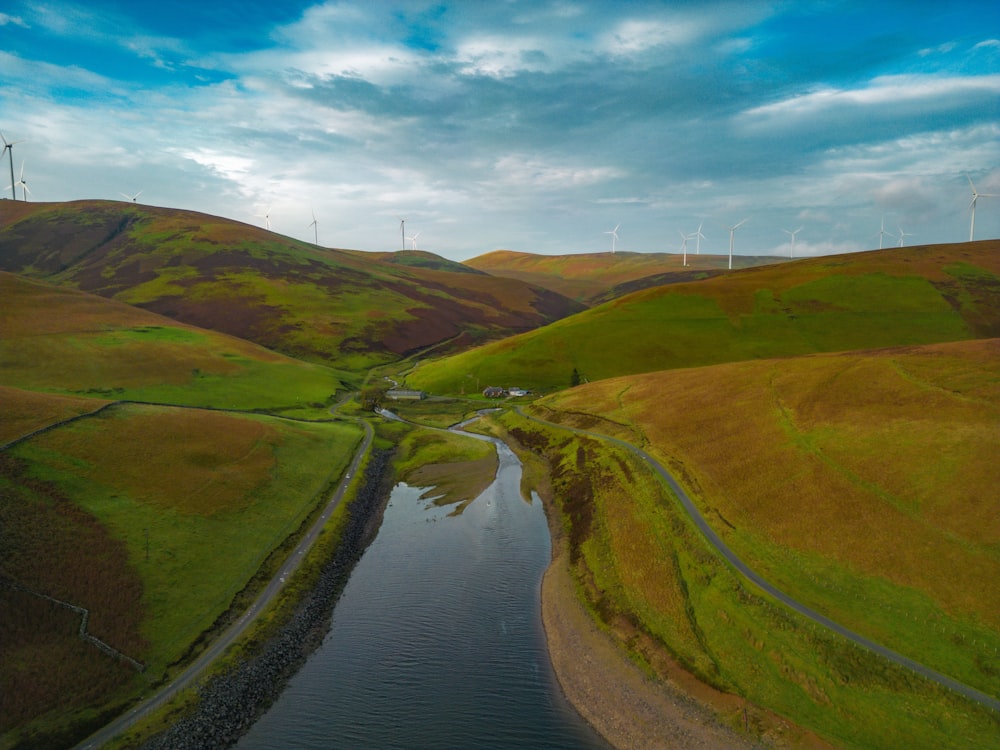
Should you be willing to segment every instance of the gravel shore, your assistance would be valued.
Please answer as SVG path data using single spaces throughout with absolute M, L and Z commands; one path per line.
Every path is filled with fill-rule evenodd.
M 721 724 L 715 713 L 677 685 L 652 681 L 637 666 L 626 660 L 622 652 L 598 629 L 576 597 L 565 554 L 554 539 L 554 558 L 543 579 L 542 590 L 543 621 L 553 667 L 565 695 L 583 717 L 618 750 L 657 750 L 669 748 L 747 750 L 766 746 Z M 739 698 L 718 694 L 717 698 L 728 701 L 730 711 L 740 711 Z
M 542 617 L 552 664 L 563 693 L 584 719 L 617 750 L 758 750 L 762 748 L 806 750 L 835 750 L 833 746 L 812 733 L 765 709 L 746 703 L 741 697 L 721 692 L 697 679 L 665 655 L 657 666 L 665 680 L 653 679 L 628 659 L 621 648 L 596 626 L 576 595 L 575 584 L 569 572 L 568 555 L 559 530 L 550 524 L 553 541 L 553 558 L 542 582 Z

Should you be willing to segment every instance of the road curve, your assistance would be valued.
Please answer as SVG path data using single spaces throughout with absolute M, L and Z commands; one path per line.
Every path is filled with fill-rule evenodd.
M 515 407 L 516 412 L 527 419 L 615 444 L 630 451 L 647 463 L 670 487 L 688 514 L 706 539 L 727 562 L 753 584 L 785 605 L 807 618 L 858 645 L 945 687 L 991 710 L 1000 712 L 1000 700 L 969 686 L 871 640 L 837 623 L 788 595 L 761 577 L 733 552 L 708 523 L 685 491 L 667 469 L 645 451 L 621 439 L 559 424 L 524 414 L 519 407 Z
M 126 730 L 135 723 L 165 705 L 181 691 L 192 686 L 210 664 L 235 642 L 256 619 L 262 611 L 268 607 L 317 540 L 321 531 L 342 499 L 357 474 L 362 461 L 369 451 L 373 437 L 373 430 L 369 423 L 362 421 L 365 435 L 348 468 L 321 514 L 289 555 L 285 562 L 260 595 L 238 620 L 217 639 L 186 669 L 166 686 L 74 747 L 74 750 L 92 750 L 101 746 Z

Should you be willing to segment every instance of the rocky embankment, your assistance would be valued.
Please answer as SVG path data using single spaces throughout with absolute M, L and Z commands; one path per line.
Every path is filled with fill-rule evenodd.
M 342 542 L 324 566 L 316 586 L 302 601 L 293 616 L 276 635 L 263 644 L 256 656 L 246 658 L 226 672 L 211 679 L 199 688 L 200 700 L 194 713 L 178 721 L 168 730 L 154 737 L 142 746 L 145 750 L 202 750 L 232 747 L 279 695 L 285 683 L 323 639 L 334 607 L 353 567 L 376 534 L 388 496 L 387 480 L 391 476 L 389 464 L 390 451 L 374 451 L 365 472 L 363 484 L 354 500 Z

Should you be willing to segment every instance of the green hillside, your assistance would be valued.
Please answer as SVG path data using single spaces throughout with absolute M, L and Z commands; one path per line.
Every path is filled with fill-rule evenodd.
M 101 297 L 0 273 L 0 293 L 4 302 L 2 317 L 4 335 L 0 340 L 0 384 L 30 391 L 114 400 L 130 400 L 326 416 L 327 410 L 346 375 L 321 365 L 295 360 L 234 337 L 181 324 L 162 316 Z
M 528 333 L 439 360 L 424 362 L 406 378 L 408 385 L 439 393 L 460 392 L 474 377 L 482 385 L 517 386 L 545 392 L 584 382 L 627 374 L 752 359 L 995 336 L 1000 332 L 1000 240 L 896 249 L 810 259 L 738 271 L 700 281 L 663 286 L 634 293 Z
M 409 257 L 402 262 L 387 262 L 376 254 L 326 249 L 236 222 L 192 212 L 105 201 L 80 201 L 70 203 L 9 205 L 0 210 L 0 269 L 80 289 L 141 307 L 185 323 L 238 336 L 283 353 L 358 372 L 418 350 L 449 341 L 465 345 L 531 329 L 581 309 L 581 305 L 548 290 L 428 260 L 427 256 Z
M 190 326 L 115 300 L 0 272 L 0 517 L 3 553 L 0 567 L 0 747 L 68 746 L 104 711 L 115 711 L 165 676 L 233 604 L 273 552 L 299 531 L 348 463 L 362 434 L 357 424 L 333 420 L 329 410 L 348 375 L 318 364 L 299 361 L 233 336 Z M 146 667 L 142 675 L 127 663 L 112 659 L 77 636 L 81 616 L 45 597 L 88 609 L 88 632 Z

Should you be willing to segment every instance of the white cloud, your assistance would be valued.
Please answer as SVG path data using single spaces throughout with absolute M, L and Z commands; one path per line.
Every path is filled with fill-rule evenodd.
M 508 186 L 550 190 L 593 185 L 608 180 L 623 176 L 623 172 L 613 167 L 605 166 L 593 166 L 587 167 L 549 163 L 543 160 L 520 154 L 512 154 L 500 158 L 493 164 L 494 182 Z
M 855 89 L 838 89 L 826 87 L 770 104 L 748 109 L 744 114 L 749 117 L 770 122 L 820 114 L 831 109 L 846 105 L 877 106 L 919 101 L 930 102 L 945 96 L 954 98 L 974 93 L 1000 95 L 1000 75 L 989 75 L 970 77 L 941 77 L 918 75 L 897 75 L 873 79 L 867 87 Z
M 686 18 L 678 16 L 670 19 L 651 19 L 647 20 L 631 19 L 620 22 L 604 39 L 604 47 L 611 54 L 634 55 L 651 49 L 668 45 L 676 47 L 690 45 L 697 41 L 705 31 L 705 24 L 695 16 Z
M 19 26 L 24 28 L 28 28 L 28 24 L 19 16 L 14 16 L 4 13 L 0 13 L 0 26 L 13 25 Z

